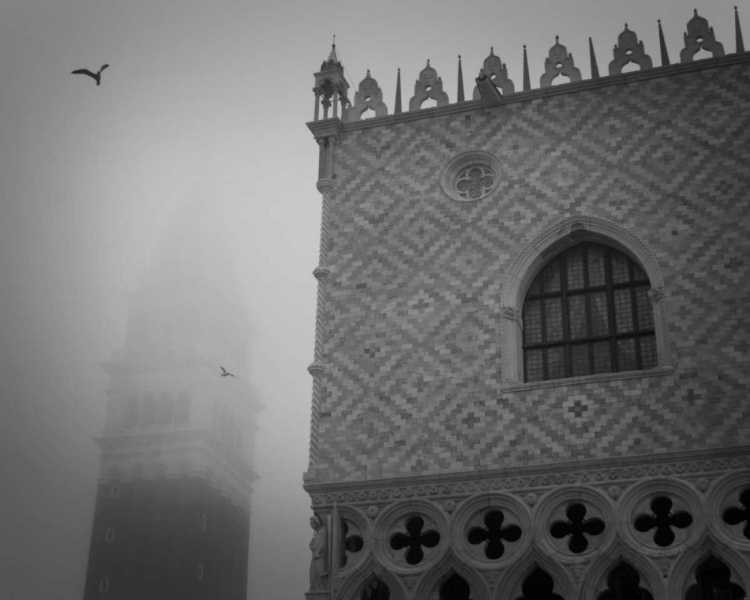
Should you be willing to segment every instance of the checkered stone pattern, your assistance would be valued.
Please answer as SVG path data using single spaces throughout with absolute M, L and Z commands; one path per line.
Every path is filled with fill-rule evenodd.
M 742 445 L 750 438 L 750 330 L 750 61 L 509 103 L 505 105 L 346 129 L 336 153 L 337 187 L 330 204 L 328 265 L 331 269 L 325 318 L 325 357 L 316 476 L 319 483 L 442 473 Z M 505 391 L 501 375 L 501 293 L 509 261 L 546 228 L 574 215 L 604 217 L 638 236 L 654 255 L 662 271 L 674 370 L 664 375 Z M 488 198 L 473 203 L 448 200 L 438 184 L 442 168 L 455 156 L 470 149 L 491 152 L 501 160 L 500 185 Z

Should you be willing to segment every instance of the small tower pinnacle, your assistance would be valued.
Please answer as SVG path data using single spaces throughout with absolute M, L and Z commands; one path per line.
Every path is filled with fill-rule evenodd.
M 736 45 L 736 50 L 737 54 L 745 52 L 744 44 L 740 24 L 737 6 L 735 6 L 735 23 Z
M 659 38 L 661 55 L 661 66 L 668 66 L 670 63 L 661 23 L 661 21 L 659 18 L 658 23 Z
M 457 98 L 457 102 L 464 102 L 465 98 L 464 93 L 464 89 L 462 69 L 461 54 L 458 57 L 458 83 Z
M 343 115 L 349 103 L 347 92 L 349 86 L 344 75 L 344 69 L 336 53 L 335 34 L 328 58 L 322 64 L 319 72 L 315 73 L 315 85 L 313 89 L 315 96 L 315 102 L 314 121 L 320 120 L 320 106 L 323 105 L 323 119 L 329 118 L 329 110 L 332 106 L 332 118 L 339 118 L 339 102 L 341 106 L 341 111 Z
M 528 91 L 531 89 L 529 71 L 526 46 L 524 43 L 523 48 L 523 90 Z

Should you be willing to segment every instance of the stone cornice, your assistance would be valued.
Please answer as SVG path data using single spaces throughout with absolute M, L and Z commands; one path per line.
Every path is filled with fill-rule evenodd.
M 508 104 L 532 101 L 538 99 L 587 91 L 618 85 L 622 85 L 692 72 L 741 64 L 750 64 L 750 51 L 742 54 L 733 54 L 721 57 L 705 59 L 687 63 L 680 63 L 667 66 L 586 80 L 504 95 L 502 104 L 489 109 L 484 106 L 481 100 L 472 100 L 441 107 L 423 109 L 343 124 L 342 128 L 344 132 L 381 126 L 478 110 L 497 110 Z M 312 131 L 312 126 L 322 122 L 307 123 Z
M 403 497 L 461 496 L 484 490 L 502 489 L 516 492 L 538 488 L 554 487 L 563 483 L 584 483 L 609 486 L 621 481 L 636 480 L 646 476 L 663 475 L 688 476 L 698 478 L 708 473 L 725 471 L 729 469 L 750 468 L 750 446 L 665 454 L 637 455 L 618 458 L 587 460 L 537 465 L 522 465 L 500 469 L 489 469 L 480 465 L 472 472 L 467 471 L 350 482 L 317 483 L 308 480 L 302 485 L 313 499 L 313 504 L 329 504 L 328 500 L 341 502 L 350 501 L 353 493 L 357 502 L 390 501 Z
M 313 134 L 315 138 L 338 137 L 344 130 L 344 124 L 339 117 L 321 120 L 308 122 L 307 126 Z

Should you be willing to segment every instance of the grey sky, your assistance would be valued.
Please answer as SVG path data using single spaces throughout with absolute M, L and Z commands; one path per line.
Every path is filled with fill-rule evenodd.
M 490 45 L 507 64 L 517 89 L 521 89 L 522 44 L 528 45 L 532 87 L 538 87 L 543 61 L 557 34 L 589 78 L 588 35 L 593 37 L 601 74 L 605 73 L 618 35 L 627 21 L 659 66 L 657 19 L 661 17 L 672 63 L 677 62 L 683 33 L 695 4 L 681 0 L 433 1 L 231 0 L 0 0 L 0 400 L 2 404 L 0 482 L 0 597 L 16 600 L 47 598 L 74 600 L 82 596 L 98 464 L 94 441 L 102 427 L 106 378 L 100 365 L 125 343 L 126 293 L 136 287 L 179 204 L 192 194 L 201 194 L 218 210 L 236 259 L 252 326 L 249 373 L 266 410 L 261 414 L 256 449 L 257 481 L 251 523 L 251 597 L 267 600 L 302 598 L 307 582 L 310 503 L 301 488 L 307 457 L 311 380 L 305 369 L 312 359 L 316 283 L 311 274 L 318 257 L 320 202 L 315 188 L 317 148 L 305 124 L 313 115 L 312 75 L 329 53 L 332 33 L 354 89 L 369 68 L 392 112 L 397 67 L 401 67 L 404 107 L 427 57 L 442 77 L 451 102 L 455 102 L 457 55 L 461 53 L 467 98 Z M 705 0 L 694 7 L 710 22 L 728 52 L 734 52 L 734 0 Z M 69 74 L 75 68 L 97 69 L 108 62 L 99 88 L 88 78 Z M 750 3 L 739 6 L 750 43 Z

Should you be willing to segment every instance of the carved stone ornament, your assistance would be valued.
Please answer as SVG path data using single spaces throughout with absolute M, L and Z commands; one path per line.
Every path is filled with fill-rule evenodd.
M 330 274 L 330 268 L 321 266 L 317 266 L 313 271 L 313 276 L 319 281 L 323 281 L 327 279 Z
M 532 493 L 527 494 L 524 499 L 526 503 L 528 506 L 532 507 L 537 504 L 537 503 L 539 499 L 538 495 L 532 492 Z
M 360 83 L 357 93 L 355 92 L 353 105 L 347 110 L 347 122 L 354 122 L 359 121 L 363 113 L 369 109 L 373 110 L 377 118 L 388 114 L 387 107 L 383 101 L 383 94 L 376 80 L 372 78 L 368 69 L 366 76 Z
M 409 111 L 419 110 L 424 101 L 429 98 L 433 99 L 437 102 L 437 106 L 443 106 L 449 103 L 448 95 L 443 90 L 443 85 L 442 80 L 438 75 L 436 70 L 430 66 L 429 58 L 426 66 L 420 73 L 420 75 L 415 84 L 415 90 L 414 95 L 409 102 Z
M 664 295 L 664 291 L 662 287 L 653 288 L 647 291 L 647 295 L 651 300 L 655 304 L 659 302 L 663 299 Z
M 317 363 L 313 362 L 315 363 L 310 364 L 307 369 L 310 374 L 314 377 L 321 375 L 325 372 L 325 366 L 321 363 Z
M 632 62 L 640 66 L 641 70 L 652 69 L 652 61 L 649 55 L 645 54 L 644 45 L 642 41 L 638 41 L 637 35 L 632 31 L 628 29 L 628 25 L 625 23 L 625 29 L 618 37 L 618 44 L 614 46 L 614 60 L 609 63 L 609 74 L 614 75 L 622 73 L 622 68 L 630 62 Z
M 569 76 L 570 82 L 574 82 L 581 81 L 582 77 L 579 69 L 575 67 L 572 53 L 568 53 L 566 47 L 559 43 L 559 36 L 556 36 L 556 44 L 550 49 L 548 58 L 545 59 L 545 72 L 540 79 L 540 87 L 544 88 L 551 86 L 553 80 L 559 75 Z
M 455 501 L 451 500 L 446 500 L 443 504 L 443 508 L 447 513 L 452 514 L 456 507 L 456 505 Z
M 509 79 L 506 65 L 502 62 L 500 58 L 494 54 L 494 48 L 491 47 L 491 53 L 484 61 L 482 71 L 484 76 L 488 77 L 495 86 L 501 89 L 504 95 L 513 94 L 515 90 L 513 82 Z M 473 99 L 478 100 L 481 96 L 477 86 L 475 86 L 473 93 Z
M 608 493 L 611 498 L 615 500 L 620 497 L 622 491 L 620 487 L 621 486 L 612 486 L 608 488 Z
M 375 519 L 378 516 L 379 512 L 379 508 L 376 506 L 372 505 L 368 507 L 367 506 L 366 513 L 367 517 L 371 519 Z
M 312 555 L 310 567 L 310 592 L 316 592 L 324 591 L 328 589 L 329 581 L 328 550 L 328 532 L 320 517 L 316 514 L 309 520 L 314 533 L 309 545 Z
M 522 314 L 522 310 L 517 307 L 503 306 L 501 309 L 501 317 L 508 320 L 515 321 L 520 321 Z
M 711 52 L 714 57 L 724 56 L 724 49 L 722 44 L 716 40 L 713 28 L 709 26 L 708 21 L 704 18 L 699 16 L 696 9 L 694 15 L 687 24 L 687 33 L 684 34 L 685 47 L 680 54 L 680 59 L 682 63 L 692 62 L 695 54 L 702 49 Z

